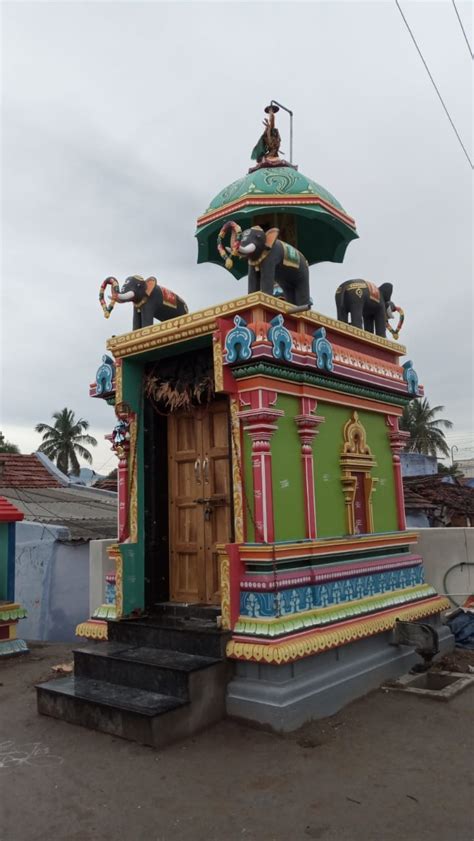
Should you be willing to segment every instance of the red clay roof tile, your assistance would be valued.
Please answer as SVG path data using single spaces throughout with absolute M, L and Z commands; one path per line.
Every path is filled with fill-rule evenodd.
M 53 488 L 62 487 L 58 481 L 48 470 L 34 454 L 29 455 L 25 454 L 4 453 L 0 453 L 0 486 L 32 488 L 38 487 Z

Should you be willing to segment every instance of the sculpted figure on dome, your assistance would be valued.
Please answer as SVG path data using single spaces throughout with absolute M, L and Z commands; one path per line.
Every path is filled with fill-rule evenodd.
M 275 125 L 275 115 L 279 110 L 278 106 L 274 105 L 270 105 L 265 108 L 265 112 L 269 116 L 264 121 L 265 130 L 254 148 L 251 155 L 251 160 L 256 160 L 259 165 L 265 162 L 266 165 L 279 162 L 279 154 L 281 142 L 281 137 L 279 132 Z

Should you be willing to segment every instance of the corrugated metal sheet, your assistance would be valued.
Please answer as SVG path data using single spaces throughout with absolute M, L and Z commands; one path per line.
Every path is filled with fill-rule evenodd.
M 68 528 L 71 540 L 85 540 L 117 537 L 117 498 L 84 488 L 79 489 L 59 487 L 57 488 L 11 487 L 0 485 L 0 495 L 4 497 L 24 514 L 25 520 L 40 523 L 44 525 L 58 525 Z

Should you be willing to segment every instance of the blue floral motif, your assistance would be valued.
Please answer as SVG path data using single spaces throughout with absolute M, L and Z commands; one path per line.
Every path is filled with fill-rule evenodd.
M 412 567 L 364 575 L 357 575 L 350 578 L 314 585 L 282 590 L 277 592 L 241 592 L 240 603 L 241 616 L 268 618 L 291 615 L 317 608 L 322 608 L 366 598 L 373 595 L 418 586 L 424 583 L 423 569 L 420 564 Z
M 105 353 L 102 358 L 102 363 L 99 367 L 96 373 L 96 393 L 98 396 L 111 393 L 113 389 L 113 379 L 115 372 L 115 365 L 113 359 Z
M 284 326 L 284 321 L 283 317 L 280 313 L 270 321 L 271 326 L 268 331 L 268 338 L 272 343 L 272 352 L 275 359 L 282 359 L 291 362 L 293 357 L 291 350 L 292 344 L 292 339 L 290 333 Z
M 255 333 L 247 327 L 247 321 L 237 314 L 234 318 L 235 327 L 226 335 L 225 346 L 227 354 L 226 359 L 228 363 L 233 363 L 237 361 L 248 361 L 252 356 L 252 344 L 255 340 Z
M 408 393 L 417 396 L 419 393 L 419 389 L 418 385 L 419 383 L 418 376 L 416 372 L 413 367 L 413 363 L 411 360 L 407 360 L 403 365 L 403 378 L 407 385 Z
M 322 327 L 315 331 L 312 346 L 312 350 L 316 355 L 316 363 L 318 368 L 322 370 L 331 371 L 333 370 L 333 354 L 332 345 L 326 337 L 326 331 L 324 327 Z
M 260 615 L 260 603 L 258 598 L 255 593 L 250 593 L 246 595 L 245 605 L 246 611 L 246 615 L 253 617 L 256 617 Z

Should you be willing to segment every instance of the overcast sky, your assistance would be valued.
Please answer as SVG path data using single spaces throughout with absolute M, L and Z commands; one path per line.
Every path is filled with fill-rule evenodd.
M 88 398 L 88 388 L 104 352 L 107 336 L 128 331 L 132 316 L 129 306 L 116 307 L 107 322 L 98 304 L 98 286 L 107 275 L 152 274 L 186 299 L 191 310 L 234 298 L 247 287 L 219 266 L 196 264 L 195 219 L 224 186 L 247 173 L 252 148 L 260 133 L 264 107 L 272 97 L 294 109 L 294 159 L 302 172 L 327 188 L 356 220 L 360 239 L 349 245 L 344 264 L 321 264 L 310 269 L 314 309 L 335 317 L 334 291 L 341 281 L 355 276 L 394 284 L 394 300 L 406 310 L 402 336 L 432 405 L 441 404 L 456 427 L 449 443 L 472 447 L 472 218 L 471 170 L 438 100 L 394 2 L 311 2 L 307 3 L 4 2 L 2 6 L 2 240 L 2 411 L 0 428 L 27 453 L 42 441 L 32 427 L 66 405 L 88 421 L 100 444 L 94 452 L 94 468 L 107 473 L 116 463 L 103 436 L 114 424 L 113 412 L 101 401 Z M 400 2 L 472 159 L 472 63 L 451 1 L 419 2 Z M 472 3 L 456 0 L 472 45 Z M 278 114 L 283 150 L 288 151 L 288 123 Z M 474 450 L 464 450 L 459 455 L 472 458 Z

